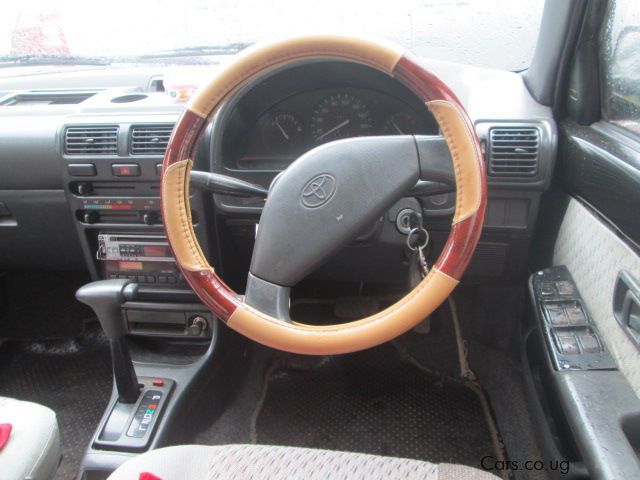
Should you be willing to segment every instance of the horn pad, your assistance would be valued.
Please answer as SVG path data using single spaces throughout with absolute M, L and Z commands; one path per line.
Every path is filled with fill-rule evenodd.
M 298 159 L 277 179 L 269 193 L 261 217 L 249 272 L 256 277 L 281 286 L 293 286 L 373 223 L 384 212 L 416 184 L 420 176 L 420 165 L 415 139 L 411 136 L 381 136 L 356 138 L 336 141 L 315 148 Z

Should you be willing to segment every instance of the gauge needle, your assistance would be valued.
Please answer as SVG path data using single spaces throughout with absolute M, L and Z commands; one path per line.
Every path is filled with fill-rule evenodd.
M 403 135 L 404 133 L 398 126 L 393 119 L 391 119 L 391 123 L 392 125 L 397 131 L 400 135 Z
M 342 122 L 334 127 L 323 133 L 317 137 L 316 137 L 315 141 L 318 142 L 330 134 L 349 124 L 351 120 L 347 119 Z
M 279 120 L 275 120 L 275 124 L 282 134 L 286 140 L 289 140 L 289 137 L 285 130 L 283 128 L 278 121 Z

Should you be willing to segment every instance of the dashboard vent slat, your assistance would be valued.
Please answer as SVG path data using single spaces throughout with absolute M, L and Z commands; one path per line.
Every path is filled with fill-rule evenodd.
M 115 125 L 107 126 L 89 126 L 67 127 L 65 131 L 64 144 L 64 152 L 68 155 L 113 155 L 117 154 L 119 126 Z
M 503 128 L 491 128 L 489 132 L 488 165 L 489 174 L 495 176 L 524 177 L 535 176 L 538 170 L 538 164 L 540 144 L 540 133 L 537 128 L 529 127 L 507 127 Z
M 136 125 L 132 127 L 130 141 L 130 153 L 133 155 L 164 155 L 174 126 L 173 124 L 163 124 L 161 125 Z

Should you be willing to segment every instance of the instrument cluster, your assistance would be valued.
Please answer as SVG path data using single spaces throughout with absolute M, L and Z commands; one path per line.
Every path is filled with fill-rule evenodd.
M 379 135 L 438 134 L 437 125 L 426 109 L 422 112 L 416 111 L 415 107 L 395 97 L 379 91 L 361 88 L 329 88 L 295 94 L 270 107 L 256 118 L 247 122 L 249 126 L 237 152 L 235 168 L 242 170 L 283 170 L 294 160 L 306 152 L 324 143 L 339 139 L 362 136 Z

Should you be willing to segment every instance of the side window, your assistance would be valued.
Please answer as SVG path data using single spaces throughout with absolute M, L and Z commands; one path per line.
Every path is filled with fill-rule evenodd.
M 602 35 L 601 50 L 601 66 L 604 80 L 602 93 L 603 119 L 640 135 L 640 0 L 611 0 Z

